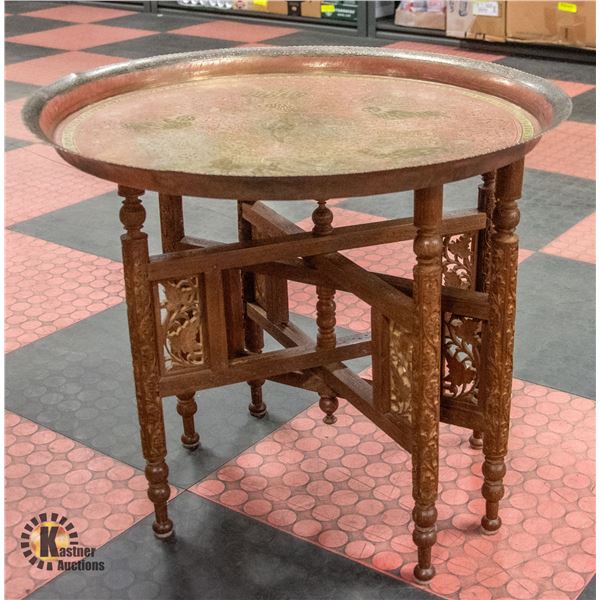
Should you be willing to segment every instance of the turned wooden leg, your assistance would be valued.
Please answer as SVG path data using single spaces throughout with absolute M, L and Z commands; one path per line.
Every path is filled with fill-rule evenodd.
M 182 446 L 190 450 L 195 450 L 200 446 L 199 435 L 195 429 L 194 416 L 197 411 L 197 406 L 194 391 L 186 394 L 177 395 L 177 412 L 182 417 L 183 425 L 183 433 L 181 437 Z
M 518 238 L 515 231 L 519 221 L 519 212 L 517 201 L 521 195 L 523 172 L 523 161 L 521 160 L 498 170 L 496 185 L 496 204 L 493 216 L 494 231 L 491 238 L 491 259 L 489 285 L 489 295 L 490 315 L 487 327 L 484 331 L 484 355 L 483 359 L 484 373 L 484 417 L 485 427 L 483 441 L 484 462 L 483 467 L 484 482 L 482 492 L 486 502 L 486 513 L 482 520 L 483 530 L 492 534 L 500 528 L 499 503 L 504 494 L 503 478 L 506 472 L 504 460 L 507 452 L 512 386 L 512 375 L 516 295 L 516 278 L 518 259 Z
M 245 345 L 247 350 L 253 353 L 261 353 L 264 346 L 264 336 L 262 328 L 247 316 L 246 305 L 247 302 L 256 302 L 256 278 L 254 273 L 246 271 L 242 273 L 242 285 L 244 304 L 244 329 Z M 251 393 L 251 401 L 248 408 L 251 415 L 257 418 L 261 418 L 265 416 L 267 412 L 266 404 L 264 403 L 262 390 L 265 380 L 253 380 L 248 382 Z M 242 211 L 243 203 L 238 201 L 238 236 L 240 241 L 251 241 L 253 237 L 251 224 L 243 218 Z
M 166 442 L 163 417 L 162 401 L 158 389 L 159 367 L 155 325 L 155 306 L 151 287 L 147 279 L 146 268 L 149 259 L 147 234 L 141 231 L 145 220 L 145 211 L 139 198 L 144 192 L 140 190 L 119 186 L 119 195 L 124 198 L 119 218 L 127 232 L 121 237 L 126 298 L 137 404 L 143 453 L 146 460 L 145 474 L 149 484 L 148 495 L 155 507 L 155 519 L 153 529 L 157 537 L 169 537 L 173 532 L 173 525 L 167 514 L 167 504 L 170 494 L 168 479 L 168 467 L 166 463 Z
M 413 494 L 415 505 L 413 511 L 414 527 L 413 538 L 418 550 L 418 562 L 414 569 L 414 577 L 422 583 L 431 580 L 435 573 L 431 560 L 431 549 L 436 540 L 436 529 L 437 511 L 435 505 L 437 496 L 440 401 L 441 327 L 442 240 L 440 233 L 443 192 L 442 186 L 414 191 L 414 221 L 417 231 L 414 246 L 417 262 L 414 268 L 414 281 L 415 321 L 414 330 L 412 404 L 413 440 L 412 453 L 413 475 Z
M 316 321 L 318 329 L 317 338 L 317 348 L 336 348 L 336 335 L 335 331 L 336 317 L 335 290 L 326 286 L 316 286 L 317 297 L 316 314 Z M 330 235 L 333 230 L 332 226 L 333 214 L 326 205 L 326 201 L 318 200 L 318 207 L 312 212 L 312 218 L 314 225 L 312 231 L 314 235 L 319 236 Z M 329 395 L 320 395 L 319 406 L 325 414 L 323 421 L 327 424 L 333 424 L 336 420 L 335 413 L 339 404 L 337 397 Z

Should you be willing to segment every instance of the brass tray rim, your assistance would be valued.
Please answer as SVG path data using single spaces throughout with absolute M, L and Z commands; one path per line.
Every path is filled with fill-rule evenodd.
M 53 146 L 66 161 L 85 172 L 128 186 L 177 194 L 242 200 L 327 198 L 341 196 L 358 196 L 398 191 L 454 181 L 499 168 L 522 157 L 538 143 L 541 136 L 567 118 L 572 108 L 571 100 L 563 90 L 545 79 L 506 66 L 456 56 L 395 49 L 346 46 L 294 46 L 266 48 L 240 48 L 171 54 L 116 63 L 80 73 L 74 73 L 32 93 L 22 110 L 24 123 L 41 140 Z M 80 88 L 94 88 L 115 78 L 142 75 L 146 77 L 165 68 L 185 75 L 185 69 L 204 68 L 210 74 L 211 69 L 229 68 L 262 59 L 282 58 L 310 60 L 327 59 L 341 61 L 352 72 L 352 61 L 373 59 L 373 67 L 380 67 L 389 58 L 397 68 L 424 68 L 421 79 L 473 89 L 477 88 L 460 84 L 473 78 L 490 86 L 485 91 L 525 108 L 540 122 L 540 131 L 530 140 L 491 152 L 443 162 L 431 162 L 416 166 L 378 171 L 318 175 L 266 176 L 202 174 L 179 171 L 149 169 L 107 162 L 73 152 L 57 144 L 51 136 L 57 126 L 72 112 L 101 99 L 96 97 L 50 123 L 51 133 L 46 132 L 41 123 L 45 111 L 58 101 L 68 98 Z M 430 77 L 427 69 L 433 73 L 443 74 L 450 69 L 466 80 L 454 82 Z M 521 96 L 541 106 L 538 114 L 518 102 Z M 399 77 L 397 73 L 385 72 L 386 76 Z M 143 85 L 126 90 L 141 89 Z M 149 83 L 161 84 L 158 79 Z

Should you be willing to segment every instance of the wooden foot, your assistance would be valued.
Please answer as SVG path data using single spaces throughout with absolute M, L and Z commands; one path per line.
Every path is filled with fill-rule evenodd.
M 183 433 L 181 437 L 181 441 L 183 446 L 188 449 L 193 450 L 197 449 L 200 445 L 199 434 L 195 431 L 194 416 L 197 411 L 197 405 L 195 401 L 195 394 L 192 392 L 177 396 L 177 412 L 182 417 L 183 425 Z
M 157 463 L 148 463 L 145 469 L 145 474 L 149 483 L 148 496 L 153 503 L 155 508 L 155 520 L 152 526 L 155 536 L 163 539 L 171 536 L 174 532 L 172 520 L 168 518 L 167 509 L 167 504 L 170 494 L 170 488 L 168 482 L 168 467 L 164 461 Z
M 414 508 L 413 513 L 414 526 L 413 539 L 418 549 L 418 562 L 414 570 L 416 580 L 423 582 L 429 581 L 436 574 L 431 562 L 431 549 L 436 541 L 436 529 L 437 511 L 435 507 L 438 482 L 440 400 L 441 328 L 442 239 L 440 229 L 442 213 L 442 187 L 434 187 L 415 191 L 414 202 L 414 222 L 417 229 L 414 247 L 417 262 L 414 268 L 414 294 L 415 308 L 412 380 L 412 415 L 413 437 L 412 451 Z
M 321 396 L 319 403 L 320 409 L 325 413 L 325 417 L 323 418 L 323 422 L 327 424 L 333 424 L 338 420 L 334 414 L 338 407 L 339 403 L 337 397 L 331 396 Z
M 263 400 L 262 389 L 265 380 L 250 381 L 249 384 L 251 391 L 251 402 L 249 405 L 249 413 L 256 418 L 263 418 L 267 412 L 266 406 Z
M 469 444 L 472 449 L 481 449 L 483 446 L 483 433 L 479 431 L 474 430 L 469 438 Z
M 483 450 L 485 459 L 482 470 L 484 477 L 482 493 L 486 501 L 486 513 L 482 520 L 482 528 L 491 534 L 500 528 L 499 503 L 504 495 L 503 479 L 506 472 L 504 460 L 507 453 L 512 387 L 512 367 L 516 303 L 516 278 L 518 259 L 518 238 L 514 231 L 519 221 L 519 211 L 517 201 L 521 194 L 523 174 L 523 160 L 499 169 L 496 181 L 496 203 L 493 215 L 494 231 L 491 238 L 489 291 L 490 318 L 484 330 L 484 361 L 485 373 L 483 395 L 485 399 Z

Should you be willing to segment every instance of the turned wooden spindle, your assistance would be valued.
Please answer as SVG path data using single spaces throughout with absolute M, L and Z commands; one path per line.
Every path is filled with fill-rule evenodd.
M 431 580 L 435 573 L 431 558 L 431 549 L 436 540 L 436 529 L 437 511 L 435 506 L 438 484 L 441 348 L 442 240 L 440 230 L 441 223 L 443 190 L 441 186 L 426 189 L 416 190 L 414 196 L 414 221 L 417 231 L 413 246 L 417 261 L 414 270 L 414 288 L 413 296 L 415 304 L 412 392 L 412 413 L 413 435 L 412 453 L 413 475 L 413 497 L 415 501 L 413 512 L 414 527 L 413 538 L 418 550 L 418 561 L 414 569 L 414 577 L 422 583 Z
M 335 331 L 336 319 L 335 289 L 326 286 L 316 285 L 317 300 L 316 309 L 317 314 L 316 321 L 318 329 L 317 338 L 317 347 L 327 349 L 336 348 L 336 335 Z M 333 231 L 332 223 L 333 219 L 333 213 L 326 205 L 326 201 L 318 199 L 318 206 L 312 213 L 313 226 L 312 233 L 316 236 L 323 236 L 330 235 Z M 320 394 L 319 406 L 325 414 L 323 421 L 327 424 L 333 424 L 336 420 L 335 413 L 339 404 L 336 396 Z
M 242 285 L 244 305 L 244 337 L 246 349 L 250 352 L 258 354 L 262 353 L 264 345 L 264 336 L 262 328 L 254 321 L 248 317 L 245 305 L 250 302 L 252 303 L 256 302 L 256 277 L 254 273 L 249 271 L 242 271 Z M 251 401 L 248 407 L 250 414 L 257 418 L 261 418 L 265 416 L 268 411 L 263 399 L 263 392 L 264 378 L 248 381 L 251 394 Z M 241 241 L 249 241 L 253 240 L 252 225 L 247 220 L 243 218 L 243 203 L 238 201 L 238 239 Z
M 119 193 L 124 199 L 119 215 L 126 232 L 121 236 L 125 289 L 137 404 L 143 453 L 146 461 L 145 475 L 149 484 L 148 497 L 154 505 L 155 515 L 153 529 L 156 536 L 162 538 L 169 537 L 173 532 L 173 525 L 167 514 L 167 504 L 170 494 L 168 479 L 168 467 L 166 463 L 166 441 L 164 425 L 162 402 L 159 392 L 159 361 L 154 316 L 156 310 L 151 286 L 147 278 L 146 269 L 149 259 L 147 234 L 142 230 L 146 214 L 140 199 L 143 190 L 119 186 Z
M 506 472 L 505 457 L 507 453 L 512 387 L 512 369 L 516 304 L 516 278 L 518 259 L 518 238 L 515 232 L 520 216 L 517 201 L 521 195 L 523 176 L 523 159 L 498 170 L 496 184 L 496 203 L 493 215 L 494 230 L 491 239 L 491 255 L 488 293 L 489 297 L 490 315 L 484 334 L 484 368 L 485 428 L 483 442 L 484 463 L 482 469 L 484 477 L 482 493 L 486 501 L 486 515 L 481 519 L 484 532 L 493 533 L 500 528 L 499 503 L 504 495 L 503 478 Z

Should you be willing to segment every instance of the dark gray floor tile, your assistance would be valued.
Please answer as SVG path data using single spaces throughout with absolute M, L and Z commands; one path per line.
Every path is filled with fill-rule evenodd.
M 32 142 L 24 140 L 21 140 L 9 137 L 5 137 L 5 151 L 8 151 L 30 145 Z
M 52 8 L 64 5 L 64 2 L 56 2 L 41 0 L 36 1 L 20 0 L 5 0 L 5 12 L 13 14 L 19 14 L 48 8 Z
M 515 376 L 533 382 L 589 398 L 595 398 L 595 265 L 537 253 L 522 263 L 519 270 L 517 308 L 517 331 L 515 345 Z
M 592 579 L 581 594 L 578 600 L 596 600 L 597 597 L 596 592 L 596 575 Z
M 540 249 L 595 210 L 595 181 L 531 169 L 527 169 L 525 174 L 523 194 L 519 204 L 521 211 L 521 220 L 518 231 L 521 242 L 521 247 L 534 250 Z M 412 216 L 412 192 L 351 198 L 339 204 L 340 207 L 387 218 L 400 218 Z M 478 189 L 480 178 L 471 178 L 466 180 L 449 184 L 444 187 L 444 212 L 476 208 Z
M 188 36 L 163 33 L 122 42 L 108 44 L 86 49 L 86 52 L 96 53 L 133 59 L 142 58 L 165 54 L 227 48 L 240 45 L 236 42 L 193 36 Z
M 391 219 L 411 217 L 413 213 L 413 192 L 403 192 L 351 198 L 336 205 L 346 209 Z M 444 189 L 444 212 L 459 210 L 472 209 L 477 207 L 478 186 L 481 180 L 477 177 L 476 177 L 446 185 Z
M 5 94 L 5 101 L 9 101 L 29 96 L 31 94 L 40 87 L 35 85 L 27 84 L 11 81 L 5 80 L 5 86 L 4 90 Z
M 20 15 L 13 15 L 5 17 L 5 38 L 9 38 L 13 36 L 49 30 L 72 25 L 70 22 Z
M 590 180 L 537 170 L 526 169 L 522 198 L 519 202 L 521 213 L 521 219 L 518 229 L 521 247 L 534 250 L 540 249 L 591 213 L 595 210 L 595 182 Z
M 13 352 L 6 356 L 6 408 L 131 465 L 143 468 L 132 375 L 125 306 L 119 305 Z M 269 412 L 265 418 L 257 420 L 248 413 L 249 387 L 244 383 L 197 393 L 198 410 L 196 421 L 203 448 L 191 453 L 180 446 L 181 422 L 176 410 L 174 398 L 164 399 L 171 483 L 181 486 L 188 486 L 267 435 L 317 400 L 316 394 L 272 383 L 265 384 L 264 396 Z
M 191 19 L 189 16 L 155 13 L 138 13 L 138 14 L 115 18 L 107 20 L 101 21 L 101 25 L 139 29 L 153 31 L 164 32 L 204 22 L 208 22 L 213 19 L 207 18 L 202 18 L 196 12 Z
M 24 233 L 89 253 L 121 261 L 120 236 L 123 230 L 118 215 L 122 199 L 114 191 L 89 200 L 55 211 L 16 225 L 14 229 Z M 230 201 L 196 198 L 184 198 L 184 213 L 187 235 L 227 242 L 237 241 L 237 208 L 235 202 Z M 161 253 L 157 194 L 150 192 L 143 196 L 147 217 L 144 229 L 149 235 L 151 254 Z M 80 223 L 94 223 L 93 227 L 80 227 Z
M 340 33 L 335 32 L 330 30 L 325 32 L 313 30 L 304 30 L 264 41 L 265 44 L 277 46 L 318 45 L 323 45 L 330 46 L 335 45 L 348 46 L 361 46 L 378 47 L 390 44 L 390 40 L 364 37 L 353 35 L 351 29 L 346 33 L 340 26 Z
M 65 51 L 49 48 L 25 44 L 14 43 L 6 41 L 5 46 L 5 64 L 12 64 L 24 61 L 40 58 L 62 53 Z M 25 19 L 27 17 L 21 17 Z
M 29 596 L 33 600 L 70 600 L 128 599 L 135 600 L 203 598 L 209 600 L 424 600 L 436 597 L 375 571 L 216 504 L 186 492 L 170 503 L 170 513 L 175 523 L 176 537 L 162 542 L 153 537 L 150 518 L 146 518 L 97 551 L 94 559 L 105 563 L 105 571 L 72 572 L 64 573 Z
M 518 56 L 509 56 L 494 62 L 549 79 L 554 79 L 568 81 L 574 81 L 584 83 L 595 84 L 595 65 L 571 62 L 562 62 L 537 58 L 533 58 Z
M 596 123 L 596 88 L 590 90 L 572 98 L 573 106 L 573 110 L 569 120 L 571 120 L 588 123 Z

